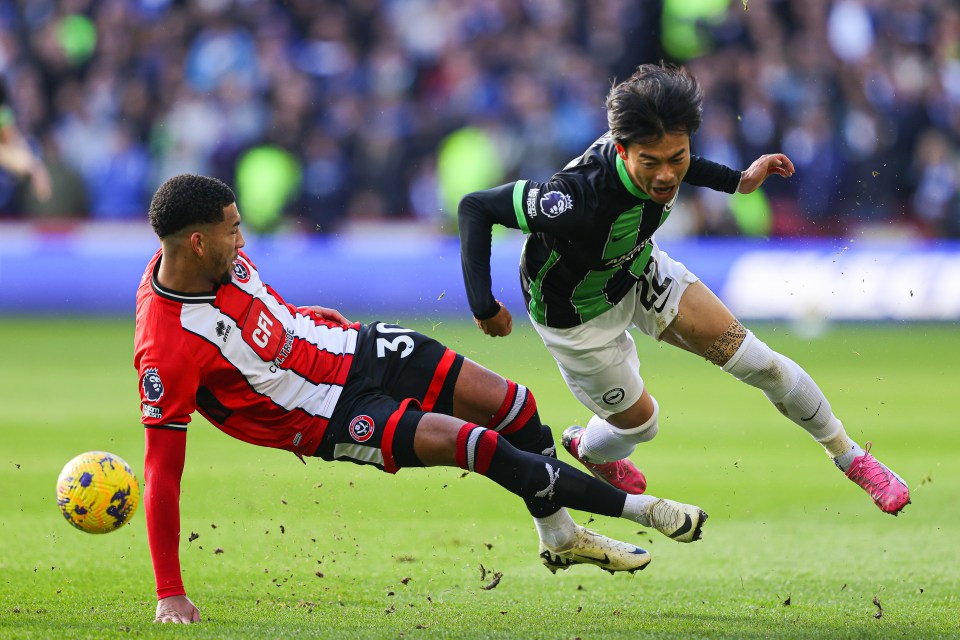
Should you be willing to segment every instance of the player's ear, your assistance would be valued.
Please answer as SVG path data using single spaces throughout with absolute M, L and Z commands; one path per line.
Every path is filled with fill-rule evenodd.
M 615 143 L 615 147 L 621 159 L 626 160 L 626 152 L 624 147 L 619 143 Z
M 192 251 L 199 257 L 203 258 L 205 247 L 205 240 L 202 233 L 199 231 L 195 231 L 190 234 L 189 240 Z

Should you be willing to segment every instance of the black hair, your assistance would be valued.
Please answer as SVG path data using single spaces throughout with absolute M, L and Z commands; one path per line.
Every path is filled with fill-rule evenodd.
M 224 216 L 223 209 L 236 201 L 235 195 L 231 188 L 223 182 L 215 178 L 190 174 L 183 174 L 168 179 L 157 190 L 151 201 L 149 212 L 149 218 L 154 231 L 162 239 L 191 225 L 223 222 Z
M 606 102 L 608 125 L 614 140 L 622 145 L 630 143 L 648 143 L 658 140 L 668 133 L 684 133 L 691 135 L 699 129 L 702 119 L 703 92 L 697 82 L 684 68 L 662 63 L 640 65 L 631 77 L 613 87 L 607 97 Z

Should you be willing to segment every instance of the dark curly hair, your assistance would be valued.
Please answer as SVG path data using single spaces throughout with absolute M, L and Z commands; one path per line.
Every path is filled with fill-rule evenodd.
M 235 195 L 231 188 L 223 182 L 215 178 L 191 174 L 183 174 L 168 179 L 158 189 L 152 199 L 149 211 L 149 218 L 154 231 L 161 239 L 178 232 L 192 225 L 222 222 L 224 218 L 223 209 L 236 201 Z
M 630 78 L 612 87 L 606 101 L 608 126 L 615 141 L 620 144 L 637 143 L 643 144 L 656 141 L 668 133 L 684 133 L 691 135 L 699 129 L 702 119 L 703 92 L 697 82 L 684 68 L 662 63 L 640 65 Z

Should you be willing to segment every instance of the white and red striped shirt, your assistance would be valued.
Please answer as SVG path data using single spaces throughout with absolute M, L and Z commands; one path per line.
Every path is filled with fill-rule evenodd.
M 148 536 L 159 598 L 185 594 L 179 563 L 180 512 L 179 507 L 180 485 L 185 457 L 186 431 L 192 412 L 198 411 L 225 433 L 252 444 L 289 450 L 301 455 L 315 454 L 350 371 L 358 339 L 360 324 L 341 324 L 323 319 L 310 308 L 298 308 L 284 302 L 276 292 L 262 282 L 254 265 L 242 251 L 234 264 L 232 281 L 207 294 L 184 294 L 161 287 L 155 278 L 162 256 L 159 250 L 146 268 L 138 290 L 134 363 L 139 372 L 142 420 L 145 427 L 144 504 Z
M 146 268 L 138 290 L 134 362 L 139 374 L 143 426 L 185 430 L 195 409 L 226 434 L 256 445 L 289 450 L 301 455 L 313 455 L 337 403 L 356 351 L 360 323 L 344 325 L 322 319 L 310 309 L 293 307 L 260 279 L 257 269 L 242 251 L 235 262 L 232 281 L 207 294 L 184 294 L 160 287 L 155 277 L 161 256 L 159 250 Z

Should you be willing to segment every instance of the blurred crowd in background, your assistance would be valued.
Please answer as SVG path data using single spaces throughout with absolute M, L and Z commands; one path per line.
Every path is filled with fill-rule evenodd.
M 681 215 L 671 216 L 670 233 L 693 235 L 873 235 L 905 237 L 960 237 L 960 10 L 955 0 L 183 0 L 0 0 L 0 66 L 16 125 L 43 160 L 53 191 L 45 198 L 30 187 L 30 176 L 0 175 L 0 219 L 143 219 L 155 186 L 173 174 L 192 172 L 217 176 L 235 187 L 244 221 L 255 231 L 299 230 L 306 233 L 345 233 L 371 223 L 406 221 L 449 232 L 454 229 L 457 200 L 466 192 L 520 178 L 545 180 L 606 130 L 604 99 L 613 81 L 625 79 L 638 64 L 662 60 L 685 64 L 704 86 L 704 124 L 693 140 L 693 152 L 742 170 L 761 153 L 785 151 L 798 169 L 791 180 L 772 179 L 752 198 L 685 188 Z

